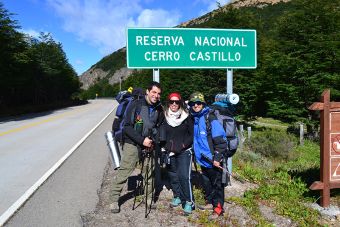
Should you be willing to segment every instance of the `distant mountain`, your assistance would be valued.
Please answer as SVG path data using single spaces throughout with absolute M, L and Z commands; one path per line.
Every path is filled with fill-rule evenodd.
M 80 81 L 82 84 L 82 88 L 86 90 L 92 85 L 103 79 L 107 79 L 110 84 L 114 84 L 119 83 L 120 79 L 124 80 L 134 71 L 126 68 L 126 48 L 124 47 L 103 58 L 101 60 L 80 76 Z
M 126 48 L 124 47 L 103 58 L 84 73 L 79 78 L 82 84 L 82 88 L 86 90 L 91 86 L 95 84 L 99 81 L 106 78 L 111 85 L 119 83 L 120 79 L 124 80 L 132 74 L 133 70 L 126 68 Z M 202 16 L 188 21 L 180 24 L 176 27 L 196 27 L 205 22 L 209 20 L 220 10 L 225 9 L 228 5 L 232 5 L 238 8 L 252 6 L 261 8 L 271 4 L 275 4 L 281 2 L 287 2 L 291 0 L 239 0 L 223 6 L 221 8 L 208 13 Z

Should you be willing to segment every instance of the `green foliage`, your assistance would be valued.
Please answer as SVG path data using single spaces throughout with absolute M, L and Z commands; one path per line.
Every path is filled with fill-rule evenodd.
M 68 61 L 60 43 L 56 43 L 49 34 L 41 33 L 39 39 L 35 39 L 25 36 L 17 31 L 19 27 L 16 22 L 11 19 L 11 14 L 4 8 L 2 3 L 0 3 L 0 79 L 0 112 L 5 113 L 10 113 L 10 110 L 21 108 L 23 110 L 27 107 L 35 107 L 40 108 L 44 106 L 60 105 L 60 103 L 69 103 L 73 99 L 78 97 L 75 94 L 79 93 L 80 84 L 77 76 L 74 70 Z
M 243 198 L 231 198 L 231 200 L 245 208 L 249 216 L 259 224 L 256 225 L 261 226 L 272 226 L 261 214 L 256 198 L 255 194 L 251 191 L 246 191 Z
M 107 79 L 103 79 L 105 80 L 101 80 L 97 83 L 91 86 L 86 90 L 82 91 L 81 94 L 82 99 L 92 99 L 96 98 L 96 95 L 98 95 L 98 97 L 113 97 L 118 93 L 119 89 L 118 85 L 113 86 L 109 84 Z
M 108 76 L 112 76 L 115 72 L 117 70 L 121 68 L 125 67 L 126 57 L 126 53 L 125 49 L 121 49 L 107 56 L 102 59 L 97 63 L 90 68 L 97 67 L 95 68 L 100 68 L 104 71 L 109 71 L 109 72 Z
M 199 217 L 195 218 L 191 216 L 189 216 L 188 220 L 193 223 L 195 223 L 199 225 L 202 225 L 208 227 L 218 227 L 221 225 L 215 220 L 209 220 L 209 215 L 212 213 L 208 211 L 202 211 L 198 210 L 199 215 L 197 216 Z
M 287 159 L 289 157 L 290 153 L 296 145 L 296 138 L 282 130 L 267 129 L 262 131 L 254 132 L 252 136 L 251 141 L 248 141 L 248 144 L 251 151 L 261 154 L 266 157 Z
M 320 160 L 320 153 L 318 144 L 305 139 L 304 146 L 294 146 L 289 155 L 283 158 L 280 156 L 268 156 L 260 152 L 252 155 L 252 148 L 246 143 L 245 147 L 236 154 L 234 160 L 234 171 L 248 181 L 256 183 L 258 187 L 254 189 L 247 191 L 243 198 L 232 198 L 231 200 L 245 207 L 249 215 L 262 226 L 268 224 L 259 211 L 259 206 L 264 205 L 268 206 L 274 209 L 277 214 L 288 217 L 294 221 L 298 226 L 322 226 L 318 221 L 318 212 L 306 206 L 306 204 L 316 200 L 315 195 L 311 194 L 308 187 L 313 181 L 318 180 L 318 171 Z M 271 129 L 254 133 L 257 139 L 259 135 L 273 141 L 273 148 L 278 150 L 270 153 L 277 153 L 281 152 L 281 145 L 282 141 L 276 139 L 277 136 L 282 137 L 285 132 Z M 256 140 L 254 135 L 252 141 Z M 271 163 L 270 165 L 263 163 Z M 275 136 L 270 134 L 277 134 Z M 290 138 L 291 136 L 285 136 Z
M 248 159 L 247 162 L 243 164 L 242 163 L 242 167 L 236 167 L 236 170 L 241 169 L 240 175 L 245 178 L 254 183 L 259 183 L 265 181 L 267 178 L 267 174 L 265 169 L 255 168 L 254 167 L 249 161 Z
M 306 207 L 301 201 L 304 193 L 308 191 L 308 189 L 305 184 L 301 179 L 297 178 L 298 179 L 292 178 L 287 172 L 279 171 L 272 173 L 272 180 L 270 184 L 263 184 L 257 189 L 250 192 L 255 197 L 261 200 L 269 201 L 273 204 L 275 204 L 277 214 L 287 216 L 291 218 L 295 221 L 299 223 L 299 226 L 307 226 L 316 225 L 317 221 L 317 212 L 311 209 Z
M 291 1 L 292 10 L 287 10 L 275 20 L 275 27 L 272 29 L 275 42 L 271 52 L 266 53 L 265 64 L 266 78 L 276 82 L 272 85 L 273 89 L 266 91 L 267 95 L 265 97 L 268 110 L 267 115 L 277 117 L 283 119 L 298 120 L 298 117 L 308 116 L 307 107 L 313 102 L 317 100 L 322 92 L 325 88 L 332 88 L 332 95 L 335 99 L 339 98 L 339 59 L 340 54 L 339 49 L 339 40 L 334 36 L 339 36 L 339 29 L 340 25 L 339 20 L 340 14 L 337 8 L 339 1 L 322 1 L 318 0 L 313 2 L 302 0 Z
M 305 140 L 303 146 L 299 146 L 294 149 L 294 155 L 283 165 L 280 168 L 287 171 L 297 171 L 302 172 L 312 168 L 316 168 L 319 167 L 320 163 L 320 145 L 317 143 L 312 142 L 309 140 Z
M 194 186 L 193 189 L 193 194 L 195 199 L 195 203 L 199 205 L 205 205 L 206 202 L 205 199 L 203 190 Z

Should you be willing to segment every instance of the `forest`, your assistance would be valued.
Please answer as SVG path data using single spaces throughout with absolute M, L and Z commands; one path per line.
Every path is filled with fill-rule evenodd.
M 36 112 L 79 103 L 78 99 L 80 88 L 80 83 L 75 71 L 69 63 L 65 53 L 62 48 L 62 44 L 55 41 L 49 33 L 41 33 L 39 38 L 34 38 L 22 33 L 18 31 L 20 27 L 17 21 L 11 19 L 13 15 L 5 9 L 0 1 L 0 101 L 0 116 L 7 116 L 30 112 Z
M 237 114 L 250 118 L 260 117 L 270 117 L 288 122 L 301 122 L 311 125 L 318 117 L 307 108 L 314 102 L 319 101 L 321 93 L 327 88 L 331 88 L 331 99 L 340 101 L 340 0 L 292 0 L 292 1 L 259 7 L 254 6 L 237 8 L 230 5 L 224 7 L 220 6 L 217 12 L 205 15 L 205 22 L 199 24 L 189 23 L 188 27 L 211 28 L 220 28 L 255 29 L 257 33 L 257 69 L 240 69 L 234 70 L 233 92 L 240 96 L 240 101 L 236 108 Z M 214 69 L 179 70 L 161 69 L 160 74 L 160 81 L 163 87 L 163 100 L 170 91 L 180 91 L 186 99 L 194 91 L 200 91 L 205 94 L 209 102 L 213 101 L 215 94 L 226 92 L 226 70 Z M 83 97 L 93 97 L 97 93 L 103 96 L 114 96 L 119 90 L 119 84 L 113 85 L 108 84 L 108 79 L 103 79 L 82 93 Z M 152 80 L 152 70 L 139 70 L 121 84 L 123 89 L 133 86 L 137 86 L 145 88 L 147 83 Z M 118 60 L 115 52 L 100 61 L 95 67 L 117 68 L 122 66 L 122 59 Z M 118 52 L 122 58 L 122 52 Z

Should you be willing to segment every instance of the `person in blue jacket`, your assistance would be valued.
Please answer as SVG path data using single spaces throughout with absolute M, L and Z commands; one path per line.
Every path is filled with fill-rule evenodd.
M 210 113 L 211 109 L 206 104 L 203 93 L 195 92 L 190 96 L 189 103 L 191 115 L 194 117 L 194 136 L 193 145 L 196 161 L 201 166 L 203 182 L 203 187 L 207 204 L 204 206 L 197 206 L 201 209 L 212 209 L 213 211 L 212 218 L 216 218 L 222 214 L 223 214 L 224 196 L 224 186 L 222 183 L 222 171 L 220 168 L 222 165 L 223 156 L 227 150 L 227 145 L 226 134 L 222 126 L 213 113 Z M 211 132 L 207 133 L 206 121 L 208 115 L 211 126 Z M 209 146 L 209 141 L 208 134 L 211 135 L 212 146 Z

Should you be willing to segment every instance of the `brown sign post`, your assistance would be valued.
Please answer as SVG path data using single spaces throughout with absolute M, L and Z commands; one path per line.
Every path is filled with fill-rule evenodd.
M 321 190 L 321 207 L 328 207 L 330 203 L 330 189 L 336 188 L 340 188 L 340 102 L 330 102 L 330 90 L 328 89 L 322 93 L 321 98 L 321 102 L 316 102 L 312 104 L 309 108 L 311 110 L 317 110 L 321 111 L 320 114 L 320 175 L 321 178 L 320 181 L 315 181 L 310 187 L 311 190 Z

